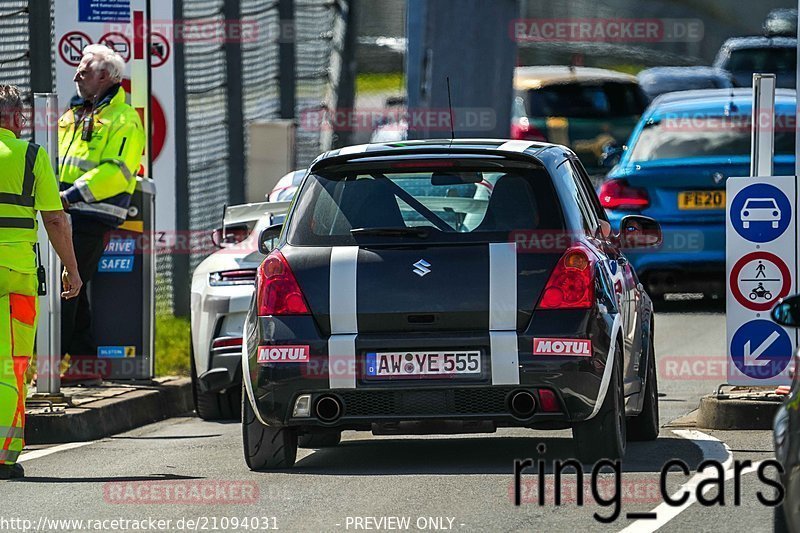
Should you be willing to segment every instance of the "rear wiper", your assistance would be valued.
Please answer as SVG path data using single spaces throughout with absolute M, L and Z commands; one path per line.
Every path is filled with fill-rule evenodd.
M 398 236 L 407 236 L 416 237 L 424 239 L 428 237 L 429 233 L 428 229 L 421 227 L 375 227 L 373 228 L 354 228 L 350 230 L 351 234 L 356 235 Z

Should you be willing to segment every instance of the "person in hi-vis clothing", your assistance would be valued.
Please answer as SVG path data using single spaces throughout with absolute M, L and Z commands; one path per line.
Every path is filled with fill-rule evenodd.
M 62 280 L 64 290 L 62 297 L 69 299 L 77 297 L 82 285 L 73 248 L 69 222 L 62 208 L 56 179 L 46 151 L 37 145 L 18 139 L 25 121 L 22 100 L 18 88 L 0 84 L 0 479 L 20 478 L 25 474 L 17 460 L 24 446 L 25 401 L 27 385 L 25 376 L 34 348 L 38 309 L 38 294 L 37 259 L 34 247 L 37 242 L 37 211 L 41 213 L 49 239 L 64 265 Z M 43 372 L 58 371 L 58 369 L 39 369 Z
M 70 107 L 59 120 L 59 155 L 61 199 L 72 220 L 74 246 L 81 278 L 88 286 L 96 272 L 105 247 L 105 235 L 125 222 L 145 147 L 145 134 L 138 112 L 126 102 L 126 94 L 121 85 L 125 62 L 115 51 L 103 45 L 95 44 L 86 47 L 74 78 L 78 94 L 71 100 Z M 77 299 L 62 306 L 61 355 L 96 357 L 97 351 L 92 332 L 91 309 L 87 289 L 83 288 Z M 62 377 L 65 381 L 101 378 L 96 372 L 76 370 L 73 366 Z

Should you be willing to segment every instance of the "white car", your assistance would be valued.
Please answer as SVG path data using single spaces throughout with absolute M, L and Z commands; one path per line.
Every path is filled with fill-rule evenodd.
M 243 324 L 255 287 L 256 270 L 265 257 L 258 250 L 257 240 L 262 230 L 283 221 L 295 192 L 306 173 L 306 168 L 284 175 L 268 196 L 269 201 L 265 202 L 226 207 L 223 213 L 223 225 L 213 233 L 212 240 L 220 249 L 201 262 L 193 273 L 191 287 L 191 370 L 195 408 L 199 416 L 205 420 L 238 419 L 241 407 L 241 357 Z
M 751 222 L 770 222 L 773 228 L 778 228 L 781 218 L 781 212 L 776 202 L 773 198 L 749 198 L 745 203 L 741 212 L 741 220 L 745 229 L 749 228 Z

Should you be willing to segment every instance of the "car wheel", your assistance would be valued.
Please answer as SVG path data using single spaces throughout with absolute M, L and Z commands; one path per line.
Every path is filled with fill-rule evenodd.
M 748 221 L 743 221 L 742 224 L 744 229 L 749 229 L 750 224 L 749 223 Z
M 648 364 L 643 406 L 640 414 L 629 419 L 627 425 L 627 433 L 629 440 L 636 441 L 651 441 L 657 439 L 659 432 L 659 416 L 658 393 L 657 376 L 655 358 L 655 353 L 653 340 L 651 334 L 650 345 L 650 359 Z
M 612 377 L 602 405 L 598 413 L 592 419 L 577 423 L 573 427 L 573 435 L 577 450 L 578 459 L 585 463 L 592 463 L 602 459 L 617 460 L 624 456 L 626 448 L 626 426 L 624 404 L 624 394 L 622 386 L 622 368 L 623 364 L 621 347 L 618 343 L 615 353 Z
M 789 531 L 788 525 L 784 511 L 783 503 L 774 507 L 773 508 L 773 533 L 788 533 Z
M 773 221 L 772 223 L 772 227 L 773 229 L 777 229 L 779 226 L 779 221 Z
M 326 430 L 302 435 L 298 436 L 298 446 L 301 448 L 311 448 L 315 449 L 335 446 L 339 444 L 341 440 L 341 431 L 336 431 Z
M 243 450 L 246 463 L 251 470 L 286 469 L 293 467 L 296 460 L 298 444 L 296 429 L 287 427 L 272 427 L 262 424 L 256 416 L 242 383 L 242 426 Z
M 222 392 L 204 392 L 200 390 L 198 374 L 196 368 L 193 350 L 193 347 L 190 351 L 191 367 L 192 391 L 195 408 L 198 416 L 204 420 L 235 420 L 239 418 L 240 414 L 239 410 L 241 405 L 241 388 L 235 386 Z

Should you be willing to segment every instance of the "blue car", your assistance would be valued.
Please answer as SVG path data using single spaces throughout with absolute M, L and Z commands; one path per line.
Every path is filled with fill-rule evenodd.
M 660 250 L 626 254 L 652 297 L 661 297 L 666 293 L 688 292 L 719 296 L 725 293 L 725 180 L 732 176 L 748 176 L 750 163 L 752 89 L 711 89 L 665 94 L 656 98 L 645 112 L 633 132 L 617 163 L 601 184 L 598 194 L 613 227 L 617 229 L 622 218 L 630 214 L 641 214 L 657 219 L 663 230 L 664 241 Z M 794 175 L 795 90 L 777 89 L 776 99 L 774 175 Z

